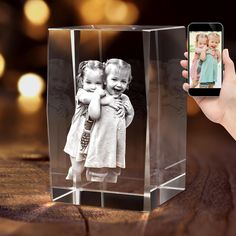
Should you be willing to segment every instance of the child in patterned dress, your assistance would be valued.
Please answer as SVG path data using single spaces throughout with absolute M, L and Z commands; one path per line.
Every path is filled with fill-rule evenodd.
M 200 33 L 196 35 L 196 39 L 195 43 L 196 47 L 195 48 L 194 59 L 193 57 L 192 65 L 190 71 L 190 76 L 192 81 L 191 86 L 191 88 L 193 88 L 197 87 L 199 83 L 200 73 L 201 64 L 200 57 L 201 52 L 205 50 L 207 48 L 208 38 L 207 34 L 203 33 Z

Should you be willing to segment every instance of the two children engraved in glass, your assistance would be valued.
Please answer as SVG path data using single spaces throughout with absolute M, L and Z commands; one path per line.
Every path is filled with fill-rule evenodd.
M 123 93 L 127 90 L 132 79 L 131 72 L 131 65 L 121 59 L 112 58 L 105 63 L 95 60 L 82 61 L 79 65 L 78 74 L 76 78 L 78 85 L 78 90 L 75 98 L 76 104 L 75 112 L 71 124 L 64 150 L 70 156 L 71 166 L 68 171 L 66 179 L 77 181 L 81 181 L 81 176 L 85 171 L 87 181 L 116 183 L 117 179 L 121 172 L 121 168 L 125 168 L 126 131 L 126 129 L 132 122 L 134 115 L 134 110 L 132 105 L 128 96 Z

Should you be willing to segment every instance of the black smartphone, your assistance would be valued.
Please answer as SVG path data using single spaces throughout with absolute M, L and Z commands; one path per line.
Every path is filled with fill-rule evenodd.
M 224 33 L 223 26 L 220 22 L 194 22 L 188 25 L 188 73 L 188 78 L 190 86 L 189 95 L 194 96 L 218 96 L 221 88 L 223 76 L 223 72 L 222 57 Z

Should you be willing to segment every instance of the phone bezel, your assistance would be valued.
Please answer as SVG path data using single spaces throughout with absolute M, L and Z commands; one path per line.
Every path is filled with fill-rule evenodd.
M 188 31 L 187 29 L 188 35 L 188 49 L 191 47 L 190 46 L 190 39 L 189 41 L 190 35 L 190 31 L 219 31 L 223 32 L 221 34 L 221 56 L 223 51 L 224 45 L 224 29 L 223 25 L 219 22 L 193 22 L 188 25 Z M 189 95 L 194 96 L 219 96 L 221 88 L 189 88 Z M 223 81 L 223 64 L 221 59 L 221 69 L 222 67 L 221 73 L 221 77 Z M 188 84 L 190 81 L 190 72 L 188 75 Z M 188 68 L 190 68 L 190 60 L 188 60 Z M 188 59 L 190 55 L 189 50 L 188 50 Z

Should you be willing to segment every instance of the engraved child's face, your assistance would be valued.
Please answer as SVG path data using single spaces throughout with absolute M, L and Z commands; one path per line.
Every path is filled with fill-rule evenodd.
M 123 71 L 116 69 L 117 68 L 113 65 L 109 65 L 111 66 L 109 73 L 106 78 L 106 89 L 110 95 L 115 95 L 119 96 L 120 95 L 127 89 L 129 81 L 129 75 L 127 71 Z
M 102 90 L 103 86 L 102 74 L 101 70 L 97 69 L 96 70 L 88 69 L 85 72 L 82 84 L 83 84 L 83 89 L 88 92 L 94 92 L 97 88 L 101 88 Z
M 199 37 L 197 44 L 197 47 L 200 48 L 205 48 L 203 47 L 207 46 L 207 38 L 205 37 Z
M 214 49 L 216 49 L 219 43 L 219 37 L 214 36 L 210 36 L 208 37 L 209 41 L 208 39 L 208 44 L 209 48 Z

